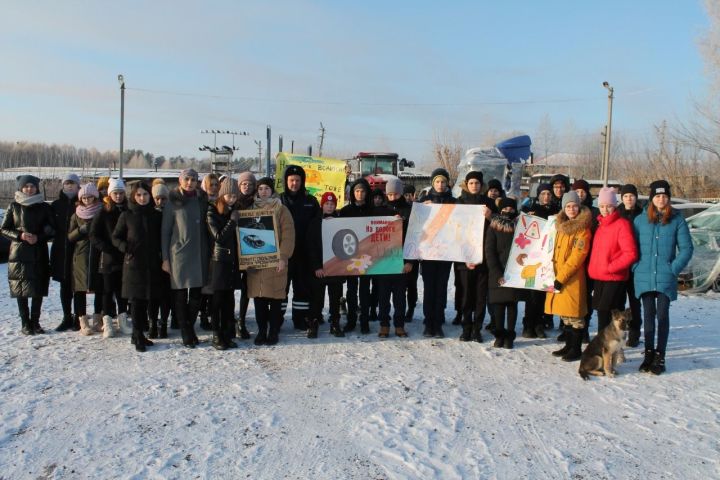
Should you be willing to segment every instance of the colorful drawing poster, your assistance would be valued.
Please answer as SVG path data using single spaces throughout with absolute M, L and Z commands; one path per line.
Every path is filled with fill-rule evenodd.
M 335 218 L 323 220 L 322 225 L 323 259 L 323 269 L 328 276 L 370 275 L 397 274 L 402 273 L 404 263 L 402 247 L 403 224 L 401 218 L 390 216 L 377 216 L 375 217 Z
M 276 228 L 276 222 L 272 210 L 244 210 L 239 212 L 236 230 L 238 247 L 239 267 L 242 270 L 249 268 L 262 269 L 276 266 L 279 261 L 278 238 Z
M 521 213 L 516 226 L 513 243 L 509 256 L 504 276 L 506 282 L 503 286 L 527 289 L 547 291 L 554 291 L 553 285 L 555 280 L 552 259 L 556 232 L 555 225 L 555 217 L 551 216 L 548 220 L 523 213 Z
M 346 162 L 342 160 L 284 153 L 279 153 L 276 157 L 276 165 L 275 188 L 276 192 L 280 193 L 284 191 L 283 173 L 287 165 L 297 165 L 302 167 L 306 174 L 305 186 L 307 191 L 320 201 L 323 194 L 328 191 L 335 193 L 338 198 L 338 209 L 344 205 L 346 174 Z
M 481 205 L 432 204 L 413 203 L 404 248 L 404 257 L 408 259 L 431 260 L 440 260 L 480 264 L 483 260 L 483 251 L 485 212 L 486 207 Z

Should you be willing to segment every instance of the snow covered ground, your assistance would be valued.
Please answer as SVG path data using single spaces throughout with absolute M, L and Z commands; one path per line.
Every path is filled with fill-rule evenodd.
M 420 308 L 409 328 L 410 338 L 381 340 L 375 335 L 353 335 L 341 340 L 329 336 L 324 324 L 319 340 L 307 340 L 285 323 L 279 346 L 256 347 L 246 340 L 237 351 L 216 352 L 206 341 L 196 350 L 183 349 L 176 331 L 143 354 L 134 352 L 127 337 L 107 340 L 70 333 L 52 333 L 33 337 L 20 336 L 15 301 L 9 298 L 4 264 L 0 269 L 0 479 L 43 478 L 287 478 L 291 479 L 480 478 L 581 479 L 720 478 L 720 337 L 718 296 L 682 297 L 672 305 L 667 374 L 657 377 L 637 372 L 642 349 L 627 349 L 628 360 L 615 379 L 595 378 L 585 383 L 577 374 L 578 363 L 567 364 L 549 355 L 559 345 L 553 340 L 517 340 L 515 350 L 495 349 L 489 344 L 457 342 L 458 327 L 446 326 L 447 339 L 426 339 L 421 336 Z M 61 312 L 54 283 L 40 322 L 50 331 L 59 322 Z M 452 298 L 449 294 L 448 315 L 451 319 Z

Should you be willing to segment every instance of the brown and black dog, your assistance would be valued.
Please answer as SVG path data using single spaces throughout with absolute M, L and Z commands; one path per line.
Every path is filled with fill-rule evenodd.
M 580 376 L 585 380 L 589 379 L 589 375 L 614 377 L 615 373 L 615 366 L 625 360 L 622 348 L 632 315 L 630 308 L 623 311 L 613 310 L 611 323 L 601 331 L 590 343 L 582 354 L 579 370 Z

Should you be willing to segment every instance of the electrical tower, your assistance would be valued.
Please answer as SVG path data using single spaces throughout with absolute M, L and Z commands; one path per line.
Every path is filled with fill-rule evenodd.
M 218 174 L 231 174 L 232 159 L 234 152 L 238 150 L 235 144 L 235 136 L 249 136 L 248 132 L 243 131 L 217 130 L 202 130 L 200 134 L 213 134 L 214 138 L 213 146 L 204 145 L 198 149 L 201 151 L 209 151 L 211 154 L 211 172 Z M 224 145 L 217 147 L 217 135 L 232 135 L 232 146 Z

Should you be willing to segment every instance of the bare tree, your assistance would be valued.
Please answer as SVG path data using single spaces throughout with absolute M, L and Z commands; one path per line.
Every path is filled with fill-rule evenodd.
M 447 170 L 450 175 L 450 180 L 453 181 L 457 178 L 457 169 L 465 149 L 461 141 L 458 133 L 452 133 L 445 131 L 440 132 L 436 131 L 433 135 L 432 151 L 435 164 Z
M 538 126 L 533 140 L 535 145 L 533 149 L 535 153 L 543 158 L 547 158 L 552 153 L 557 152 L 558 138 L 557 132 L 553 127 L 549 115 L 546 113 L 541 120 Z

